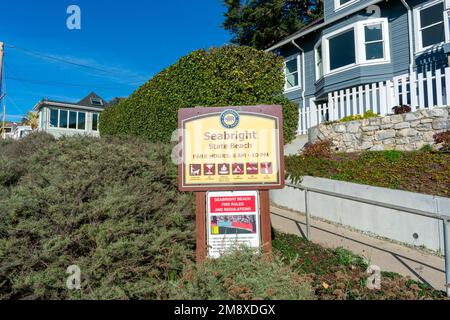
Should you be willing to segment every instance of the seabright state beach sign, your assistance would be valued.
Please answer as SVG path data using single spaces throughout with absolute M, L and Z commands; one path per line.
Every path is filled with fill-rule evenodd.
M 281 106 L 273 105 L 262 105 L 258 106 L 224 107 L 203 107 L 180 109 L 179 114 L 179 128 L 181 132 L 181 159 L 179 167 L 179 190 L 184 191 L 244 190 L 257 190 L 280 189 L 284 187 L 283 139 L 282 126 L 282 111 Z

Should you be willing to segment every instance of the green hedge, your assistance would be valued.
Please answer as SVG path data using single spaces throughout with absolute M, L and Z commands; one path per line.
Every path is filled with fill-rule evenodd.
M 286 143 L 294 138 L 298 120 L 298 112 L 297 107 L 283 96 L 284 79 L 283 72 L 283 60 L 272 53 L 263 52 L 249 47 L 225 46 L 223 47 L 195 51 L 181 58 L 178 62 L 159 73 L 120 104 L 106 109 L 101 115 L 100 130 L 102 135 L 115 135 L 122 134 L 143 136 L 153 141 L 169 142 L 173 131 L 177 128 L 177 113 L 179 109 L 200 106 L 223 106 L 269 104 L 281 104 L 283 108 L 284 125 L 283 129 Z

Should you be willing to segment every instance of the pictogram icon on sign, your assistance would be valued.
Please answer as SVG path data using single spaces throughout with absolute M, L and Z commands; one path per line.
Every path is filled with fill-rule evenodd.
M 216 174 L 215 170 L 216 168 L 215 169 L 215 164 L 204 164 L 204 175 L 208 176 L 212 176 Z
M 262 162 L 261 165 L 261 173 L 264 174 L 273 174 L 273 167 L 271 162 Z
M 258 163 L 247 163 L 246 167 L 247 169 L 247 174 L 252 175 L 258 174 Z
M 230 173 L 230 165 L 228 164 L 220 164 L 218 165 L 219 171 L 219 175 L 229 175 Z
M 244 164 L 240 163 L 234 163 L 232 166 L 232 171 L 233 175 L 243 175 L 245 173 L 244 170 Z
M 190 167 L 190 176 L 200 176 L 201 174 L 201 165 L 199 164 L 191 164 Z

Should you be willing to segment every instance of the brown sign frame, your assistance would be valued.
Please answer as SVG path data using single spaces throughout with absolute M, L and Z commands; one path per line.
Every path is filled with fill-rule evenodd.
M 223 111 L 230 110 L 234 110 L 241 114 L 248 114 L 265 116 L 276 119 L 279 141 L 278 140 L 279 148 L 278 153 L 279 157 L 278 162 L 279 162 L 278 183 L 256 183 L 238 184 L 232 183 L 219 186 L 214 186 L 206 184 L 202 185 L 185 185 L 183 180 L 184 172 L 184 157 L 183 150 L 180 150 L 181 159 L 178 165 L 178 187 L 180 191 L 185 192 L 223 191 L 265 190 L 282 189 L 285 187 L 284 171 L 285 167 L 284 162 L 284 149 L 283 126 L 282 107 L 279 105 L 258 105 L 254 106 L 238 106 L 216 107 L 200 107 L 180 109 L 178 113 L 178 129 L 183 131 L 185 122 L 203 116 L 214 114 L 220 115 Z M 185 141 L 182 136 L 179 142 L 183 149 Z

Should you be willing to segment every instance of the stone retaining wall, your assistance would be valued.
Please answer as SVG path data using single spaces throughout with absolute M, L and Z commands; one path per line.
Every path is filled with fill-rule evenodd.
M 433 136 L 437 133 L 449 130 L 450 124 L 450 107 L 430 109 L 424 109 L 400 115 L 393 115 L 382 117 L 340 123 L 328 124 L 321 124 L 309 130 L 309 141 L 313 142 L 327 139 L 331 141 L 335 150 L 341 152 L 354 152 L 368 150 L 374 151 L 393 150 L 409 151 L 421 149 L 424 145 L 431 145 L 435 144 Z

